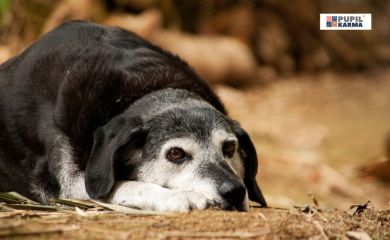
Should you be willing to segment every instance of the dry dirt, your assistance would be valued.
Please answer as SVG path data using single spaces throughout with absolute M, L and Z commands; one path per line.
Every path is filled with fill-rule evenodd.
M 292 208 L 288 210 L 272 208 L 267 209 L 254 208 L 248 213 L 244 213 L 210 210 L 193 212 L 186 214 L 175 214 L 163 216 L 131 216 L 119 214 L 105 214 L 93 216 L 81 216 L 74 213 L 53 213 L 42 215 L 37 211 L 26 211 L 7 213 L 0 213 L 0 239 L 122 239 L 257 239 L 358 239 L 363 240 L 371 238 L 362 238 L 370 236 L 374 239 L 390 239 L 390 210 L 376 211 L 372 209 L 368 209 L 363 212 L 353 216 L 343 211 L 338 210 L 310 213 L 304 213 L 299 210 Z M 353 238 L 353 234 L 361 237 Z

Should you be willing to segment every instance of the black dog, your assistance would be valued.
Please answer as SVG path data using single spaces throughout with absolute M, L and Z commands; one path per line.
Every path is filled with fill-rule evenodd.
M 186 63 L 135 35 L 122 29 L 106 27 L 86 22 L 74 21 L 62 25 L 46 35 L 22 53 L 0 66 L 0 191 L 16 191 L 28 197 L 43 202 L 53 197 L 88 199 L 92 198 L 139 208 L 166 211 L 187 211 L 191 209 L 203 209 L 211 205 L 227 209 L 248 210 L 248 197 L 266 207 L 265 201 L 255 179 L 257 168 L 257 158 L 255 149 L 247 133 L 235 122 L 228 117 L 222 103 L 209 87 Z

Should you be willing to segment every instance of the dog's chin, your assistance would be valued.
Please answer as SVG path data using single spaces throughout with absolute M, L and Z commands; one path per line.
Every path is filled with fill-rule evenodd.
M 243 201 L 242 203 L 237 206 L 235 206 L 235 209 L 240 212 L 248 212 L 249 210 L 249 205 L 248 201 Z
M 230 204 L 225 201 L 221 200 L 223 201 L 214 201 L 211 203 L 210 203 L 208 208 L 213 209 L 219 209 L 229 211 L 249 212 L 249 205 L 248 201 L 243 201 L 242 203 L 234 205 Z

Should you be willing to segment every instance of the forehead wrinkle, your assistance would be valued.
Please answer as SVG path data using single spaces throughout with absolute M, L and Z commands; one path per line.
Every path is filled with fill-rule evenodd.
M 148 149 L 154 149 L 154 152 L 163 145 L 167 140 L 175 138 L 191 138 L 196 141 L 201 147 L 205 149 L 216 145 L 213 143 L 212 134 L 213 130 L 218 129 L 222 129 L 226 132 L 230 132 L 231 130 L 229 125 L 225 116 L 214 109 L 202 107 L 188 108 L 182 108 L 181 106 L 177 108 L 169 108 L 152 119 L 148 123 L 150 126 L 149 132 L 147 140 L 148 144 Z
M 145 117 L 149 118 L 157 117 L 163 114 L 171 111 L 184 110 L 188 110 L 189 106 L 193 109 L 214 109 L 214 107 L 208 103 L 200 100 L 194 99 L 190 98 L 192 99 L 188 99 L 180 100 L 180 102 L 174 102 L 158 105 L 160 106 L 153 107 L 153 111 L 150 112 L 148 116 Z
M 215 121 L 211 121 L 217 117 L 210 117 L 208 113 L 209 108 L 173 108 L 175 109 L 170 109 L 160 114 L 151 120 L 152 124 L 152 128 L 155 128 L 155 130 L 167 130 L 188 135 L 200 132 L 205 135 L 213 128 L 213 124 Z

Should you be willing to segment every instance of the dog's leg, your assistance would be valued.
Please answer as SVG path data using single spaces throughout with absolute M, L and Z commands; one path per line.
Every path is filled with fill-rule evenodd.
M 110 196 L 105 200 L 108 202 L 146 210 L 166 211 L 187 212 L 193 209 L 206 209 L 209 203 L 206 197 L 202 194 L 191 191 L 174 190 L 162 187 L 156 184 L 143 182 L 131 181 L 123 181 L 116 184 Z
M 70 158 L 63 158 L 60 166 L 59 173 L 57 177 L 60 185 L 60 192 L 59 197 L 65 199 L 90 199 L 85 187 L 84 178 L 84 172 L 79 170 L 72 161 L 67 161 L 71 159 Z
M 85 199 L 83 200 L 90 199 L 90 198 L 86 190 L 84 180 L 84 174 L 81 172 L 77 173 L 72 174 L 74 175 L 68 175 L 67 177 L 63 177 L 67 179 L 65 184 L 61 184 L 60 196 L 58 197 L 65 199 Z
M 84 178 L 84 172 L 80 170 L 74 162 L 73 151 L 66 137 L 61 134 L 57 135 L 56 143 L 51 152 L 50 157 L 51 170 L 55 173 L 58 183 L 60 187 L 59 192 L 59 198 L 68 199 L 90 199 L 85 187 Z

